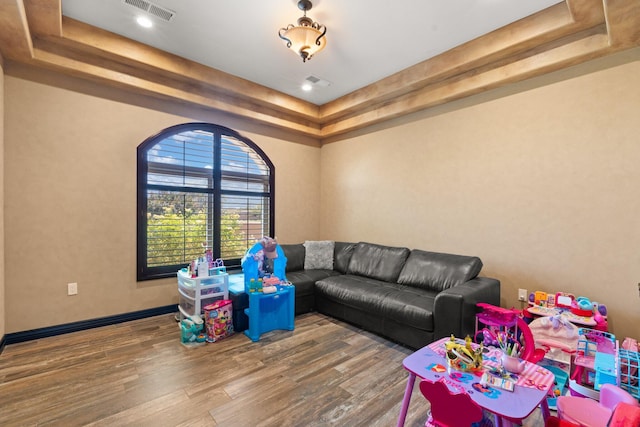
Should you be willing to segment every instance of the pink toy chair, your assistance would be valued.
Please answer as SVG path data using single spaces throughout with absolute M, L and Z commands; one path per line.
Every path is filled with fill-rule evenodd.
M 562 420 L 554 416 L 550 416 L 545 423 L 545 427 L 581 427 L 578 425 L 568 421 Z
M 640 406 L 634 405 L 629 404 L 624 402 L 620 402 L 616 407 L 614 411 L 611 419 L 608 425 L 610 427 L 619 427 L 640 426 Z
M 446 385 L 441 380 L 433 383 L 424 380 L 420 382 L 420 389 L 422 393 L 431 405 L 431 418 L 427 422 L 426 426 L 433 425 L 440 427 L 449 427 L 470 426 L 474 423 L 482 421 L 483 415 L 483 411 L 466 393 L 456 394 L 451 394 Z
M 557 404 L 558 416 L 561 420 L 565 420 L 586 427 L 605 427 L 609 421 L 615 408 L 619 403 L 623 402 L 633 406 L 638 406 L 638 402 L 634 397 L 624 390 L 619 387 L 612 384 L 603 384 L 600 391 L 600 402 L 587 398 L 572 396 L 561 396 L 557 398 Z

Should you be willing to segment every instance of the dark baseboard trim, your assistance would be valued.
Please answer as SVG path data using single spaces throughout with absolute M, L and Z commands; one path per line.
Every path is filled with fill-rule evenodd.
M 0 342 L 0 355 L 6 345 L 59 335 L 84 330 L 150 317 L 165 314 L 178 312 L 177 304 L 171 305 L 111 316 L 70 323 L 54 326 L 7 334 L 3 338 Z

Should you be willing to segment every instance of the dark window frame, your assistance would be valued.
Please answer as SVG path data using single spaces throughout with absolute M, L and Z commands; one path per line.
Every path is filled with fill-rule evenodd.
M 137 148 L 137 280 L 142 281 L 170 277 L 174 277 L 178 269 L 186 266 L 188 262 L 158 266 L 147 266 L 148 238 L 147 216 L 148 208 L 148 190 L 158 191 L 194 193 L 208 196 L 207 215 L 211 222 L 212 237 L 211 241 L 214 258 L 221 258 L 221 235 L 222 197 L 260 197 L 268 200 L 268 234 L 275 237 L 275 167 L 263 150 L 252 141 L 233 130 L 222 126 L 209 123 L 184 123 L 167 128 L 143 141 Z M 214 165 L 212 169 L 183 166 L 156 166 L 155 170 L 148 160 L 148 152 L 158 144 L 172 136 L 191 131 L 210 132 L 213 136 Z M 268 178 L 256 175 L 228 170 L 222 170 L 223 142 L 224 137 L 228 137 L 244 144 L 258 156 L 268 169 Z M 159 173 L 161 168 L 163 175 L 174 175 L 181 178 L 190 177 L 206 178 L 210 184 L 205 189 L 185 184 L 181 186 L 172 185 L 150 184 L 148 180 L 149 171 Z M 224 189 L 222 183 L 234 180 L 252 182 L 268 181 L 268 191 L 262 192 L 244 190 Z M 228 270 L 239 269 L 241 258 L 224 259 Z M 250 248 L 255 242 L 246 242 Z M 202 173 L 206 170 L 211 173 Z

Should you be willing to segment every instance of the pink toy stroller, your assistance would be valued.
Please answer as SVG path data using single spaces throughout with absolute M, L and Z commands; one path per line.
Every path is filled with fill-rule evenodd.
M 503 308 L 484 303 L 478 303 L 477 305 L 482 311 L 476 314 L 476 332 L 474 338 L 475 343 L 481 343 L 485 346 L 494 346 L 515 345 L 518 349 L 517 356 L 522 359 L 534 363 L 536 363 L 543 358 L 544 352 L 535 350 L 534 340 L 529 327 L 520 314 L 518 310 Z

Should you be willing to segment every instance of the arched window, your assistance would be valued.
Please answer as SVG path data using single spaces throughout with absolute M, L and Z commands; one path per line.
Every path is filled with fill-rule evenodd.
M 148 139 L 137 147 L 137 279 L 142 280 L 174 276 L 178 270 L 204 254 L 205 248 L 212 249 L 214 258 L 222 258 L 229 269 L 240 265 L 240 258 L 261 236 L 274 236 L 274 165 L 258 146 L 231 129 L 207 123 L 188 123 L 171 127 Z

